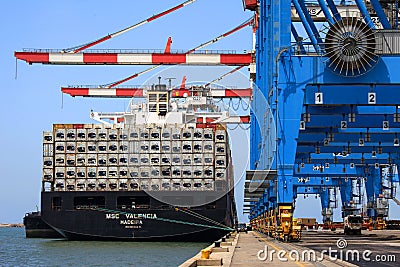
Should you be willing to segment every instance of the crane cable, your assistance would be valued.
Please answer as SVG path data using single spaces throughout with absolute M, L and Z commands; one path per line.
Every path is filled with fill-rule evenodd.
M 62 50 L 62 52 L 74 53 L 78 53 L 88 48 L 120 35 L 125 33 L 131 30 L 139 27 L 143 25 L 175 11 L 185 6 L 193 3 L 197 1 L 198 0 L 189 0 L 187 1 L 182 3 L 174 7 L 162 12 L 152 16 L 140 22 L 121 30 L 111 34 L 109 34 L 103 37 L 92 42 L 88 43 L 78 46 Z
M 254 18 L 250 18 L 238 26 L 223 34 L 215 38 L 196 47 L 186 52 L 185 54 L 189 54 L 193 53 L 198 50 L 216 42 L 226 37 L 243 28 L 250 25 L 253 25 L 254 21 Z M 156 65 L 138 73 L 132 75 L 119 81 L 112 83 L 104 85 L 106 87 L 111 88 L 115 86 L 128 81 L 152 70 L 156 69 L 162 66 L 163 65 Z

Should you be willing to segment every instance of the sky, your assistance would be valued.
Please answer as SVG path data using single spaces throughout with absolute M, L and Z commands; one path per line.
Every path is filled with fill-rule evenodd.
M 53 123 L 94 123 L 89 117 L 90 110 L 101 111 L 125 111 L 130 100 L 122 99 L 75 98 L 61 94 L 60 86 L 71 85 L 105 84 L 122 79 L 148 67 L 146 66 L 81 66 L 29 65 L 22 61 L 16 62 L 13 51 L 20 51 L 24 48 L 49 48 L 62 49 L 84 44 L 127 27 L 178 4 L 184 0 L 171 0 L 133 1 L 129 0 L 105 1 L 92 0 L 24 1 L 5 1 L 0 11 L 0 21 L 2 37 L 0 53 L 0 79 L 2 83 L 0 105 L 2 120 L 0 135 L 1 150 L 0 155 L 1 178 L 0 195 L 0 223 L 12 223 L 21 222 L 25 213 L 36 209 L 40 204 L 42 161 L 42 131 L 51 130 Z M 188 50 L 214 38 L 239 25 L 252 16 L 251 12 L 243 10 L 242 0 L 200 0 L 175 12 L 94 47 L 100 49 L 164 49 L 168 37 L 173 37 L 172 49 Z M 247 163 L 248 142 L 240 142 L 241 138 L 248 133 L 238 130 L 233 135 L 232 147 L 234 162 L 237 166 L 236 175 L 237 185 L 235 189 L 240 222 L 246 220 L 247 216 L 242 214 L 243 183 L 244 179 L 241 174 Z M 252 49 L 252 29 L 248 27 L 208 47 L 208 49 L 234 50 L 241 52 Z M 319 199 L 300 197 L 297 202 L 295 217 L 316 217 L 320 221 L 320 208 Z M 195 67 L 185 72 L 189 80 L 209 79 L 230 70 L 226 67 L 208 69 Z M 127 84 L 138 85 L 143 84 L 160 74 L 156 71 L 141 76 Z M 239 83 L 246 83 L 247 72 L 243 70 L 241 78 L 230 78 Z M 174 82 L 180 82 L 180 76 Z

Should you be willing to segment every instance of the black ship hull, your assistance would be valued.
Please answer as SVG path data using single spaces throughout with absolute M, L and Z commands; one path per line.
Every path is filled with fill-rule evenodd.
M 25 230 L 26 238 L 62 238 L 63 236 L 52 228 L 46 223 L 43 221 L 40 212 L 30 212 L 32 213 L 27 213 L 23 219 L 24 227 L 25 225 Z
M 217 240 L 235 227 L 236 213 L 232 192 L 226 194 L 210 203 L 190 208 L 176 207 L 163 203 L 142 191 L 91 192 L 83 191 L 73 192 L 42 192 L 42 217 L 45 222 L 65 237 L 71 240 L 113 240 L 136 241 L 181 241 L 200 242 Z

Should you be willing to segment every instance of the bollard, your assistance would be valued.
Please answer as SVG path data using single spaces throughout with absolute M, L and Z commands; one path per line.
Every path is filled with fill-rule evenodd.
M 221 245 L 221 241 L 216 241 L 214 242 L 215 246 L 216 247 L 220 247 Z
M 209 259 L 211 251 L 210 249 L 205 249 L 201 250 L 201 259 Z

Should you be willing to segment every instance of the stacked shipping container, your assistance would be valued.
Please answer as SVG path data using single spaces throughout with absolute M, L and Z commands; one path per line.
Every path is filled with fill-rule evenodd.
M 226 169 L 229 163 L 229 147 L 225 128 L 196 128 L 190 127 L 178 128 L 170 127 L 162 128 L 128 127 L 121 129 L 107 128 L 102 125 L 83 125 L 79 127 L 69 124 L 58 124 L 53 126 L 53 132 L 43 132 L 43 183 L 52 185 L 42 187 L 57 191 L 152 190 L 213 190 L 217 181 L 227 181 Z

